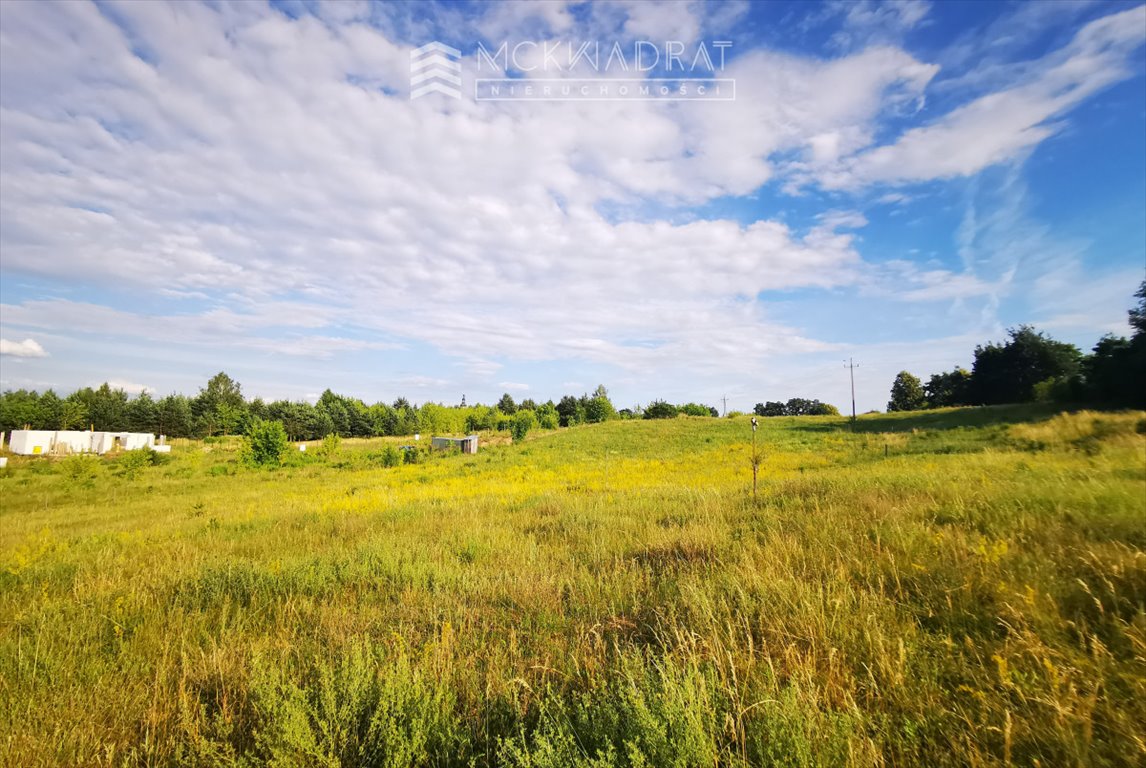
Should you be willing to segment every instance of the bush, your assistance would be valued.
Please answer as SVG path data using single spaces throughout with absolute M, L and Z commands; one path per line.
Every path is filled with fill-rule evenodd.
M 658 400 L 649 405 L 644 411 L 644 419 L 660 419 L 673 418 L 678 415 L 678 411 L 677 407 L 667 402 Z
M 81 482 L 93 480 L 98 474 L 100 466 L 100 460 L 93 456 L 82 454 L 76 454 L 63 459 L 59 465 L 62 474 L 71 480 Z
M 257 419 L 251 423 L 240 450 L 240 459 L 249 466 L 281 466 L 289 447 L 289 441 L 282 422 Z
M 371 454 L 370 458 L 375 462 L 386 468 L 391 468 L 400 465 L 403 461 L 402 451 L 392 445 L 387 444 L 381 451 Z
M 341 439 L 337 433 L 332 433 L 327 435 L 322 439 L 322 443 L 317 452 L 325 458 L 329 459 L 336 455 L 340 449 Z
M 549 430 L 557 429 L 559 426 L 559 416 L 555 408 L 551 405 L 542 405 L 536 413 L 537 422 L 539 428 Z
M 153 465 L 153 458 L 154 453 L 149 447 L 125 452 L 117 461 L 115 467 L 116 474 L 130 480 L 136 479 L 146 467 Z
M 530 430 L 535 427 L 537 422 L 534 413 L 528 410 L 519 410 L 514 416 L 510 425 L 510 429 L 514 442 L 518 442 L 522 441 Z

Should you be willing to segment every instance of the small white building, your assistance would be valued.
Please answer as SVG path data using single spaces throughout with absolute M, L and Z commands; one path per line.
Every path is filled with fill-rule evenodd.
M 9 449 L 14 453 L 20 455 L 45 455 L 49 453 L 89 453 L 103 454 L 116 449 L 131 450 L 155 447 L 155 436 L 149 433 L 107 432 L 20 430 L 12 430 Z

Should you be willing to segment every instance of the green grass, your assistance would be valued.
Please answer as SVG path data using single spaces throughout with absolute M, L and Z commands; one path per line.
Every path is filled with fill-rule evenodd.
M 381 464 L 387 440 L 346 440 L 329 456 L 293 455 L 282 469 L 258 472 L 238 466 L 235 441 L 177 444 L 169 463 L 139 466 L 128 459 L 12 459 L 0 476 L 0 751 L 4 765 L 753 766 L 1129 766 L 1146 764 L 1146 413 L 1064 414 L 1033 408 L 993 408 L 863 417 L 853 430 L 840 418 L 761 419 L 759 498 L 751 496 L 751 433 L 746 419 L 607 422 L 387 469 Z

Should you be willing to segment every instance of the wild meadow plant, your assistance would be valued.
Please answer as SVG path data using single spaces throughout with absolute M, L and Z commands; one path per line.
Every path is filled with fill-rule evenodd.
M 277 436 L 268 436 L 273 470 L 247 468 L 249 449 L 233 439 L 176 443 L 170 463 L 116 472 L 124 459 L 13 459 L 0 481 L 0 733 L 4 765 L 551 766 L 1133 766 L 1146 758 L 1146 413 L 1072 413 L 1030 407 L 950 410 L 862 417 L 853 430 L 839 416 L 760 419 L 759 498 L 752 498 L 749 417 L 610 422 L 555 431 L 532 428 L 516 439 L 487 433 L 476 456 L 398 450 L 403 441 L 346 439 L 328 452 L 279 451 Z

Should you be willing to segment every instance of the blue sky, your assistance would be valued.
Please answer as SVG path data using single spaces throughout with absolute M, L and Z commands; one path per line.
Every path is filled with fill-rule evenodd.
M 67 390 L 108 380 L 131 391 L 194 393 L 219 369 L 239 380 L 250 397 L 310 399 L 327 387 L 368 400 L 494 401 L 503 392 L 545 400 L 606 385 L 620 407 L 662 398 L 750 408 L 755 402 L 802 396 L 848 405 L 847 357 L 856 358 L 858 408 L 883 408 L 894 373 L 905 368 L 922 377 L 971 362 L 972 349 L 1024 321 L 1087 350 L 1103 332 L 1127 333 L 1126 311 L 1146 266 L 1146 5 L 1113 2 L 653 3 L 628 3 L 1 3 L 0 30 L 0 387 Z M 478 101 L 474 78 L 601 77 L 601 72 L 518 68 L 482 73 L 477 45 L 578 45 L 586 40 L 631 51 L 639 41 L 693 51 L 727 40 L 725 69 L 707 74 L 736 80 L 736 101 Z M 435 93 L 411 99 L 411 51 L 436 39 L 461 50 L 461 98 Z

